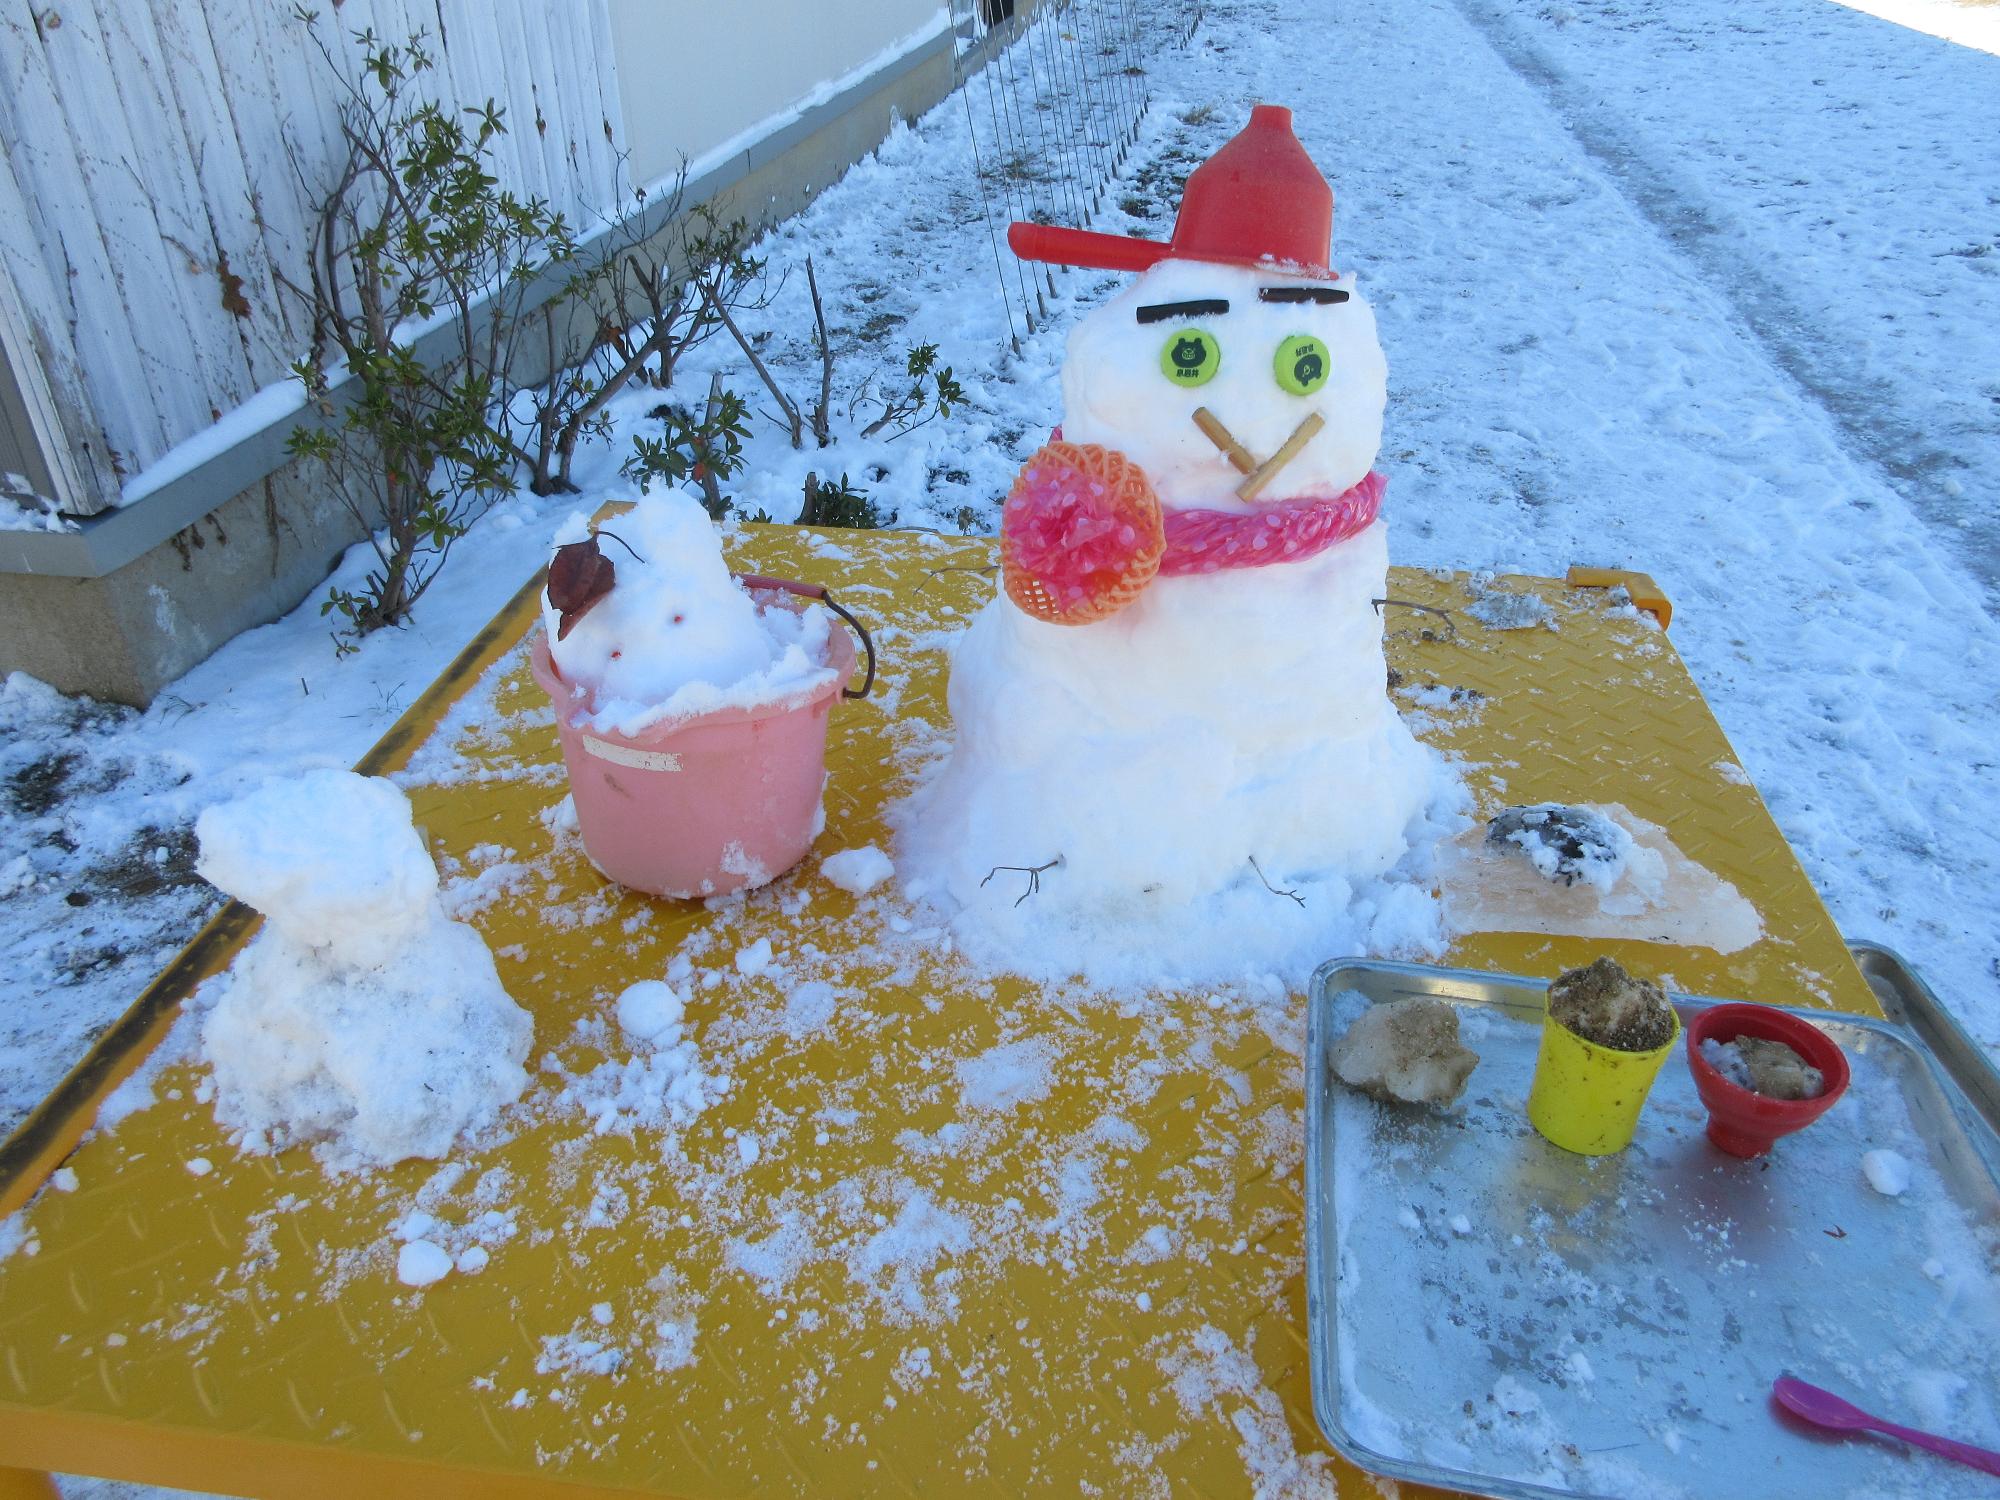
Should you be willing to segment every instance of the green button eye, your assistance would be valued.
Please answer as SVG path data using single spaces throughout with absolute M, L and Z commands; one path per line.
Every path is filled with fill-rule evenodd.
M 1317 391 L 1325 385 L 1330 372 L 1330 358 L 1323 341 L 1310 335 L 1295 335 L 1286 339 L 1278 346 L 1274 362 L 1275 380 L 1281 388 L 1293 394 L 1306 395 Z
M 1178 386 L 1193 388 L 1211 381 L 1220 367 L 1220 349 L 1218 340 L 1206 330 L 1196 327 L 1176 328 L 1169 336 L 1161 354 L 1161 369 L 1168 379 Z

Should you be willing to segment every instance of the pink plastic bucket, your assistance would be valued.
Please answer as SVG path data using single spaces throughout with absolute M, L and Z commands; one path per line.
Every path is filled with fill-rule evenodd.
M 829 635 L 829 662 L 836 677 L 819 688 L 754 708 L 729 708 L 667 722 L 630 737 L 580 725 L 590 705 L 574 698 L 550 656 L 546 634 L 537 635 L 532 656 L 532 672 L 556 708 L 558 732 L 585 850 L 605 876 L 634 889 L 671 898 L 697 898 L 760 886 L 782 874 L 803 858 L 820 828 L 825 746 L 831 706 L 852 676 L 858 653 L 844 632 Z M 785 580 L 744 579 L 761 601 L 791 603 L 776 591 L 823 599 L 823 590 Z

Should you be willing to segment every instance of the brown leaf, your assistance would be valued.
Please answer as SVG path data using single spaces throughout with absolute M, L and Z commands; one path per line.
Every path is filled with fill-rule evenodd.
M 226 311 L 239 318 L 249 318 L 252 314 L 252 308 L 244 292 L 244 279 L 231 270 L 227 253 L 218 246 L 218 260 L 217 273 L 221 283 L 221 303 Z
M 597 539 L 593 537 L 557 548 L 548 570 L 547 594 L 550 602 L 560 613 L 557 635 L 558 641 L 565 639 L 573 625 L 609 593 L 615 584 L 615 569 L 612 561 L 601 553 Z

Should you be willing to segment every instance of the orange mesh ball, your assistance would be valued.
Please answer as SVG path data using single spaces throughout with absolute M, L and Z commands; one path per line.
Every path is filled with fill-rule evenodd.
M 1043 446 L 1025 462 L 1003 507 L 1001 545 L 1004 589 L 1022 611 L 1050 623 L 1081 624 L 1103 619 L 1129 604 L 1158 572 L 1166 544 L 1161 506 L 1143 470 L 1115 449 L 1056 441 Z

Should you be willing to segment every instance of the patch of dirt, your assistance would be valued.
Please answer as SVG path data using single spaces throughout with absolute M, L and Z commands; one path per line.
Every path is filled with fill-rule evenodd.
M 104 893 L 130 900 L 203 882 L 194 869 L 198 846 L 191 824 L 168 829 L 149 827 L 140 830 L 113 861 L 90 872 L 87 883 Z
M 64 748 L 52 751 L 14 772 L 7 780 L 7 799 L 12 809 L 23 816 L 36 817 L 52 812 L 62 801 L 82 757 L 76 749 Z

